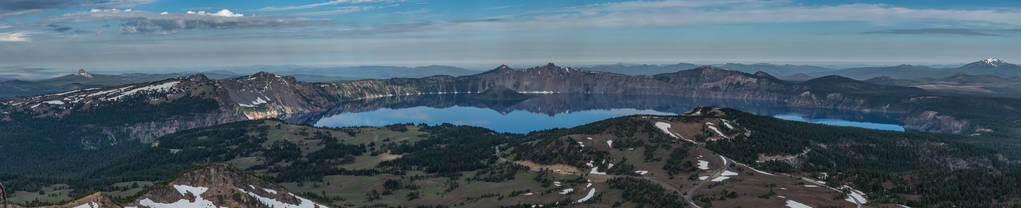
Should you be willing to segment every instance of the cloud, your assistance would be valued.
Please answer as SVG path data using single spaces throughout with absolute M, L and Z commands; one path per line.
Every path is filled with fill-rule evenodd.
M 204 29 L 228 29 L 251 28 L 271 28 L 294 27 L 329 24 L 333 21 L 326 20 L 303 18 L 294 18 L 274 16 L 247 16 L 224 9 L 214 13 L 208 13 L 204 11 L 189 11 L 185 13 L 151 12 L 146 11 L 109 9 L 93 9 L 86 12 L 71 13 L 49 18 L 44 21 L 54 24 L 112 21 L 121 21 L 120 32 L 128 34 L 171 34 L 181 30 Z
M 258 10 L 259 11 L 283 11 L 296 10 L 316 8 L 318 7 L 335 5 L 344 4 L 369 3 L 382 2 L 391 2 L 388 0 L 334 0 L 326 2 L 293 6 L 275 7 L 265 7 Z
M 0 42 L 26 42 L 30 41 L 30 38 L 24 33 L 20 33 L 17 32 L 13 33 L 0 33 Z
M 0 66 L 0 77 L 10 79 L 15 79 L 30 80 L 37 79 L 50 78 L 61 75 L 57 72 L 53 72 L 51 69 L 32 67 L 22 66 Z
M 296 13 L 290 15 L 294 16 L 319 16 L 334 15 L 345 14 L 364 11 L 377 8 L 378 7 L 366 7 L 350 6 L 348 7 L 340 7 L 335 9 L 322 11 L 306 12 Z
M 154 0 L 0 0 L 0 19 L 7 17 L 34 14 L 50 10 L 77 8 L 98 7 L 129 7 L 153 2 Z
M 865 34 L 887 34 L 910 35 L 922 35 L 935 34 L 954 35 L 977 36 L 1000 36 L 1000 35 L 983 32 L 971 29 L 949 28 L 925 28 L 923 29 L 895 29 L 889 30 L 871 31 L 863 33 Z
M 449 22 L 456 23 L 466 23 L 485 22 L 495 22 L 506 21 L 506 19 L 498 18 L 485 18 L 483 19 L 455 19 L 449 20 Z
M 810 6 L 782 1 L 744 0 L 694 0 L 692 1 L 637 1 L 597 4 L 538 12 L 527 15 L 520 15 L 505 21 L 483 22 L 452 22 L 460 25 L 460 30 L 518 30 L 551 29 L 620 28 L 729 24 L 774 24 L 836 22 L 857 22 L 875 25 L 893 25 L 907 23 L 926 23 L 937 22 L 954 25 L 985 25 L 989 27 L 1002 27 L 1009 28 L 1021 26 L 1021 10 L 1013 9 L 916 9 L 883 4 L 865 4 L 861 3 L 833 5 Z

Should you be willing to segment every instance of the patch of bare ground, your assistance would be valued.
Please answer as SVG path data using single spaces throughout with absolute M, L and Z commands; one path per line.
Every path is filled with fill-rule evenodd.
M 528 167 L 532 171 L 540 171 L 544 169 L 550 170 L 556 173 L 567 174 L 578 174 L 583 173 L 578 168 L 573 166 L 561 164 L 542 165 L 531 161 L 514 161 L 514 163 Z

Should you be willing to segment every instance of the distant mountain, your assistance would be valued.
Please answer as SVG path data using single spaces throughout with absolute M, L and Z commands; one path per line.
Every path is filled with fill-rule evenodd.
M 450 66 L 434 65 L 428 66 L 411 67 L 389 66 L 365 66 L 343 67 L 292 67 L 288 68 L 284 67 L 271 67 L 262 71 L 271 71 L 275 73 L 296 77 L 298 80 L 308 82 L 323 82 L 345 80 L 372 79 L 407 78 L 418 78 L 441 75 L 456 76 L 461 76 L 479 73 L 479 71 Z
M 715 65 L 716 66 L 732 70 L 740 71 L 748 73 L 753 73 L 761 71 L 777 76 L 783 77 L 798 74 L 817 73 L 835 70 L 834 69 L 816 66 L 806 65 L 791 65 L 787 64 L 783 65 L 770 64 L 766 63 L 749 64 L 731 63 L 725 63 L 727 64 Z
M 588 67 L 582 67 L 581 69 L 592 71 L 606 72 L 629 75 L 651 75 L 675 72 L 694 68 L 700 66 L 695 64 L 683 63 L 668 65 L 629 65 L 625 64 L 599 65 Z M 780 65 L 763 63 L 751 64 L 727 63 L 714 66 L 747 73 L 753 73 L 761 71 L 774 75 L 778 75 L 782 76 L 800 73 L 811 73 L 829 71 L 833 69 L 823 67 L 806 65 Z
M 1021 76 L 1021 66 L 1005 62 L 999 59 L 993 58 L 982 60 L 976 62 L 970 63 L 955 69 L 955 72 L 973 75 L 992 75 L 1002 77 L 1012 77 Z
M 945 77 L 953 74 L 951 70 L 938 69 L 926 66 L 910 65 L 898 65 L 896 66 L 870 67 L 853 68 L 824 72 L 808 73 L 808 75 L 818 77 L 830 75 L 838 75 L 860 80 L 883 76 L 900 79 L 921 77 L 924 76 L 932 76 Z
M 813 77 L 803 73 L 796 73 L 794 74 L 783 76 L 779 76 L 778 78 L 783 80 L 794 81 L 804 81 L 809 80 L 815 78 Z
M 971 75 L 963 73 L 959 73 L 955 75 L 941 78 L 896 79 L 888 77 L 879 77 L 866 80 L 867 82 L 876 84 L 915 87 L 925 89 L 930 91 L 974 95 L 999 96 L 1008 97 L 1021 98 L 1021 77 L 1012 77 L 1008 78 L 991 75 Z
M 80 70 L 72 74 L 49 79 L 28 81 L 16 80 L 0 81 L 0 97 L 28 96 L 90 88 L 100 88 L 120 85 L 134 83 L 146 82 L 160 80 L 176 77 L 176 75 L 161 75 L 145 74 L 123 75 L 113 75 L 93 74 L 88 72 L 81 68 Z
M 650 75 L 675 72 L 698 67 L 698 65 L 686 63 L 677 63 L 679 64 L 663 65 L 650 65 L 646 64 L 638 65 L 621 64 L 603 65 L 599 65 L 588 67 L 582 67 L 583 70 L 602 72 L 607 72 L 628 75 Z
M 971 63 L 955 68 L 935 68 L 927 66 L 904 65 L 881 67 L 871 67 L 853 68 L 824 72 L 809 73 L 809 75 L 815 76 L 838 75 L 852 78 L 862 80 L 880 77 L 889 77 L 895 79 L 913 79 L 926 77 L 931 78 L 939 78 L 951 76 L 961 73 L 972 75 L 991 75 L 1001 77 L 1012 77 L 1021 76 L 1021 66 L 1013 64 L 1007 63 L 999 59 L 990 58 Z

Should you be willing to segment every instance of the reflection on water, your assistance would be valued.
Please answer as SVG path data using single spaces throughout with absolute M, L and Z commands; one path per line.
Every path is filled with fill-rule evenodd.
M 502 132 L 520 133 L 553 128 L 568 128 L 609 118 L 637 114 L 672 115 L 675 114 L 648 110 L 626 109 L 589 110 L 551 115 L 522 111 L 514 111 L 504 114 L 491 109 L 459 106 L 444 108 L 422 107 L 421 106 L 401 109 L 381 109 L 372 111 L 355 113 L 343 113 L 319 120 L 315 125 L 320 126 L 342 127 L 351 126 L 379 126 L 397 123 L 424 123 L 432 125 L 447 123 L 462 125 L 480 126 Z
M 472 99 L 466 95 L 438 95 L 395 97 L 344 102 L 329 111 L 312 114 L 294 115 L 286 119 L 291 122 L 314 124 L 318 126 L 343 127 L 354 126 L 379 126 L 398 123 L 421 123 L 436 124 L 447 123 L 480 126 L 502 132 L 525 133 L 530 131 L 554 128 L 566 128 L 614 117 L 639 114 L 673 115 L 682 113 L 696 107 L 713 106 L 732 108 L 759 115 L 771 116 L 776 115 L 783 119 L 796 120 L 833 125 L 854 126 L 868 128 L 903 131 L 897 121 L 902 115 L 898 114 L 811 108 L 794 108 L 782 103 L 742 100 L 699 99 L 682 97 L 566 94 L 539 95 L 526 100 L 512 101 L 485 101 Z
M 795 113 L 789 113 L 785 114 L 774 115 L 774 117 L 787 120 L 806 122 L 819 124 L 823 124 L 837 126 L 844 126 L 865 128 L 874 129 L 896 131 L 906 131 L 901 125 L 888 124 L 876 123 L 860 121 L 851 121 L 836 119 L 806 119 L 803 115 Z

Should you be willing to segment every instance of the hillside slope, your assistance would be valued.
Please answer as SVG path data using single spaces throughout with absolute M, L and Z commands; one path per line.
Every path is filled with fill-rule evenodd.
M 895 132 L 817 125 L 758 116 L 729 109 L 707 107 L 694 109 L 680 116 L 630 116 L 605 120 L 569 129 L 556 129 L 523 134 L 497 133 L 487 129 L 465 126 L 392 125 L 383 127 L 327 128 L 288 124 L 275 120 L 246 121 L 182 131 L 161 137 L 151 145 L 141 146 L 91 166 L 97 167 L 81 176 L 62 177 L 14 177 L 6 180 L 13 190 L 36 191 L 31 187 L 46 187 L 51 183 L 70 183 L 75 193 L 86 190 L 117 191 L 108 185 L 130 181 L 160 181 L 178 172 L 211 162 L 226 162 L 280 186 L 244 179 L 228 170 L 207 171 L 234 174 L 226 179 L 202 175 L 178 177 L 168 184 L 151 186 L 140 198 L 116 198 L 140 205 L 146 198 L 155 203 L 202 203 L 195 194 L 213 203 L 252 206 L 261 201 L 243 197 L 250 193 L 295 205 L 304 201 L 253 191 L 247 185 L 279 191 L 288 190 L 324 205 L 350 207 L 385 205 L 436 206 L 495 206 L 568 205 L 581 207 L 630 206 L 754 206 L 783 207 L 791 201 L 812 206 L 887 206 L 895 203 L 916 206 L 977 206 L 1010 205 L 1014 202 L 995 200 L 1021 197 L 1012 191 L 1021 181 L 1009 178 L 1018 175 L 1016 160 L 1007 159 L 995 151 L 961 142 L 967 137 L 955 135 Z M 935 183 L 913 179 L 935 176 L 946 179 Z M 207 188 L 203 193 L 182 194 L 176 185 L 186 192 Z M 215 196 L 241 195 L 220 200 Z M 968 192 L 941 187 L 960 187 Z M 904 182 L 897 178 L 914 178 Z

